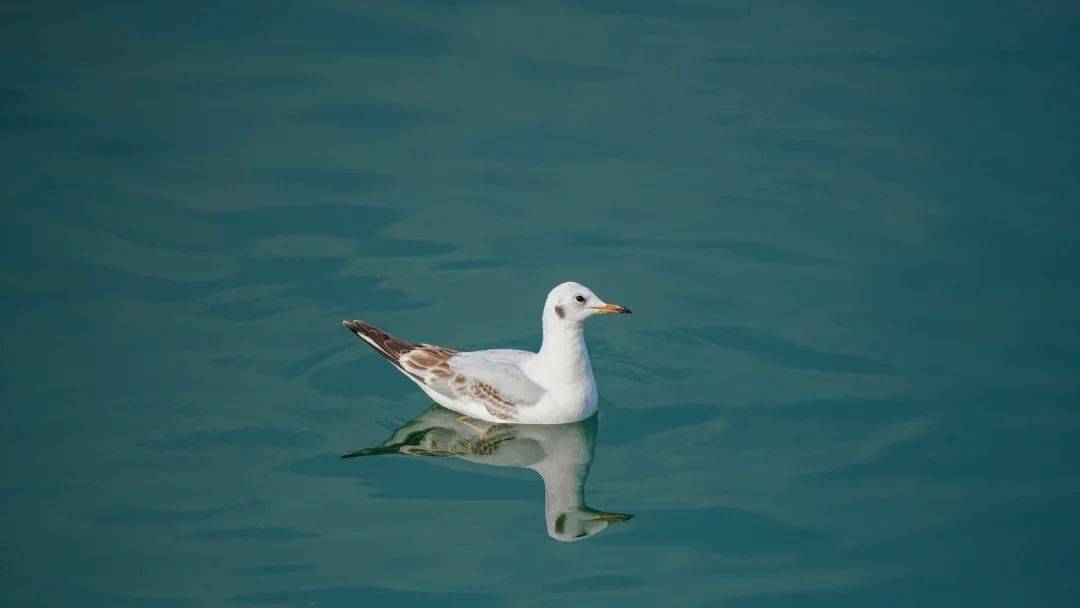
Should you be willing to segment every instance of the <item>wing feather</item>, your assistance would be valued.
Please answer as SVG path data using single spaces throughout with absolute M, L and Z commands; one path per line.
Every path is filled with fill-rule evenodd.
M 431 389 L 452 399 L 473 401 L 481 405 L 491 414 L 500 419 L 512 421 L 517 419 L 520 408 L 533 406 L 543 397 L 544 389 L 529 379 L 520 365 L 534 355 L 523 351 L 501 350 L 479 351 L 463 353 L 450 349 L 426 344 L 401 355 L 400 362 L 405 370 L 417 377 Z

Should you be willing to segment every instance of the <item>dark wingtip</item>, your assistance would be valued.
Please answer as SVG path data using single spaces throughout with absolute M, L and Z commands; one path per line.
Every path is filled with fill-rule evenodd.
M 361 328 L 360 324 L 356 321 L 343 320 L 341 325 L 350 331 L 354 332 L 359 332 Z
M 378 446 L 349 452 L 340 456 L 341 459 L 345 459 L 368 456 L 377 455 L 395 454 L 399 452 L 399 445 L 394 445 L 392 446 Z

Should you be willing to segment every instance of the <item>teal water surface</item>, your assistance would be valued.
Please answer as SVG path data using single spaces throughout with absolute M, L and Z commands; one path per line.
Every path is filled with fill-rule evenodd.
M 407 2 L 6 2 L 0 9 L 0 311 L 4 320 L 0 364 L 0 605 L 57 606 L 1074 606 L 1080 603 L 1080 249 L 1080 6 L 1066 2 Z M 561 429 L 496 428 L 483 437 L 450 433 L 426 397 L 338 323 L 363 318 L 404 338 L 460 348 L 537 347 L 542 298 L 564 280 L 578 280 L 635 315 L 591 320 L 587 332 L 601 400 L 599 418 Z M 537 462 L 582 478 L 583 500 L 536 473 Z M 341 455 L 378 446 L 402 427 L 423 432 L 386 453 L 342 460 Z

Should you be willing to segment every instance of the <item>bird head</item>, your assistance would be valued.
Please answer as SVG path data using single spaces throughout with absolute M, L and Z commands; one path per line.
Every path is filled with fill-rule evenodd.
M 548 533 L 551 538 L 565 542 L 571 542 L 581 540 L 602 532 L 613 524 L 631 519 L 634 515 L 599 511 L 586 506 L 557 513 L 548 522 Z
M 548 296 L 545 304 L 544 317 L 559 322 L 575 324 L 579 324 L 589 317 L 600 314 L 630 314 L 631 310 L 625 306 L 607 303 L 597 296 L 592 290 L 576 282 L 565 282 L 552 289 Z

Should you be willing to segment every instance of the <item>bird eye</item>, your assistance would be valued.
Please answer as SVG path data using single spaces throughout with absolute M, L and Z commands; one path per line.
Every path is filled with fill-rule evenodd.
M 581 303 L 585 302 L 586 299 L 583 295 L 579 294 L 575 297 L 576 302 L 581 302 Z

